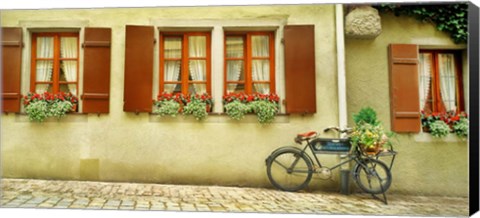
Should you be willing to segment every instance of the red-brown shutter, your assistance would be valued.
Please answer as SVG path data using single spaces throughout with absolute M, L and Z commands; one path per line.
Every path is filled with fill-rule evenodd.
M 124 107 L 124 112 L 151 112 L 152 105 L 153 73 L 154 32 L 153 26 L 128 26 L 127 24 L 126 29 L 125 58 Z
M 23 45 L 22 36 L 22 29 L 15 27 L 1 27 L 2 41 L 2 102 L 2 112 L 20 112 L 21 84 L 21 69 L 22 49 Z
M 111 64 L 111 28 L 85 28 L 85 41 L 83 45 L 84 49 L 84 64 L 83 87 L 83 92 L 82 96 L 83 102 L 83 113 L 109 113 L 110 74 Z
M 421 127 L 419 103 L 418 58 L 418 46 L 410 44 L 391 44 L 389 47 L 389 60 L 390 82 L 390 96 L 391 118 L 391 130 L 397 132 L 419 132 Z
M 292 25 L 284 27 L 285 71 L 285 85 L 286 93 L 285 100 L 287 113 L 301 113 L 303 114 L 316 112 L 315 66 L 314 25 Z

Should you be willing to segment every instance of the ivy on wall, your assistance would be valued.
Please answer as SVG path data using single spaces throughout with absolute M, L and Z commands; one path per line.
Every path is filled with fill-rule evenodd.
M 468 36 L 468 3 L 457 3 L 455 4 L 419 5 L 384 4 L 373 6 L 375 8 L 380 12 L 386 13 L 391 12 L 397 16 L 404 15 L 414 17 L 423 22 L 433 22 L 438 30 L 449 33 L 455 43 L 466 43 Z

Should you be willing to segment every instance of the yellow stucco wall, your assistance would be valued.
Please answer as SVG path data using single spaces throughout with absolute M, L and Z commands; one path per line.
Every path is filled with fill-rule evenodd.
M 36 25 L 40 22 L 58 25 L 54 21 L 62 23 L 71 18 L 78 23 L 86 23 L 93 27 L 112 27 L 111 95 L 110 110 L 109 115 L 72 115 L 58 122 L 54 120 L 39 124 L 29 122 L 26 115 L 2 114 L 2 162 L 3 176 L 19 178 L 82 179 L 96 179 L 107 181 L 128 181 L 191 184 L 210 184 L 256 186 L 270 186 L 266 175 L 265 158 L 277 147 L 293 144 L 295 133 L 321 129 L 338 123 L 336 90 L 334 9 L 333 5 L 314 6 L 206 7 L 113 9 L 77 10 L 37 10 L 1 11 L 2 26 L 16 26 L 20 23 Z M 246 121 L 238 122 L 230 121 L 226 115 L 212 115 L 204 122 L 198 122 L 190 118 L 158 119 L 145 113 L 137 115 L 123 112 L 124 57 L 125 25 L 151 25 L 164 19 L 189 19 L 193 27 L 199 19 L 225 20 L 230 19 L 262 19 L 266 17 L 287 17 L 287 24 L 315 24 L 316 64 L 317 96 L 317 114 L 310 116 L 282 116 L 277 118 L 278 122 L 264 126 L 257 123 L 254 117 L 248 117 Z M 337 187 L 338 183 L 328 181 L 321 184 L 327 187 Z M 212 77 L 223 75 L 223 71 L 212 71 Z M 330 155 L 326 158 L 336 162 L 336 157 Z M 214 90 L 214 93 L 221 94 L 223 90 Z
M 335 9 L 333 5 L 307 5 L 301 6 L 204 7 L 64 10 L 36 10 L 4 11 L 0 13 L 2 26 L 14 26 L 40 23 L 63 23 L 71 18 L 86 26 L 112 28 L 112 57 L 110 114 L 104 115 L 72 115 L 60 121 L 51 120 L 43 123 L 30 123 L 25 115 L 3 114 L 1 118 L 1 148 L 3 177 L 147 182 L 164 183 L 236 185 L 243 186 L 270 186 L 266 175 L 265 158 L 277 147 L 293 144 L 295 133 L 321 129 L 325 127 L 338 124 L 335 25 Z M 138 115 L 123 112 L 124 57 L 125 25 L 151 25 L 156 22 L 175 19 L 190 20 L 193 26 L 198 20 L 261 19 L 267 17 L 284 17 L 287 24 L 315 24 L 315 35 L 317 113 L 310 116 L 291 115 L 278 117 L 277 122 L 264 126 L 257 123 L 254 117 L 247 117 L 246 121 L 239 122 L 231 121 L 224 115 L 211 115 L 205 122 L 198 122 L 190 118 L 160 119 L 144 113 Z M 388 75 L 386 45 L 390 42 L 451 45 L 448 36 L 427 25 L 411 20 L 383 17 L 383 33 L 376 40 L 346 40 L 348 116 L 367 105 L 374 107 L 385 125 L 389 127 Z M 452 143 L 439 142 L 431 143 L 416 142 L 413 135 L 400 135 L 399 155 L 393 170 L 394 181 L 390 192 L 418 193 L 442 195 L 467 195 L 467 146 L 466 142 Z M 334 180 L 312 180 L 313 189 L 338 191 L 338 172 L 334 172 Z M 324 156 L 329 166 L 337 161 L 337 156 Z M 213 69 L 212 78 L 224 73 Z M 404 31 L 406 25 L 412 30 Z M 216 89 L 213 94 L 223 92 Z M 283 86 L 283 80 L 277 86 Z
M 390 114 L 388 74 L 388 55 L 387 50 L 388 44 L 393 43 L 418 44 L 422 47 L 453 48 L 465 48 L 465 45 L 454 45 L 448 34 L 436 30 L 434 25 L 427 23 L 422 23 L 412 18 L 404 17 L 396 17 L 390 14 L 382 14 L 382 34 L 376 38 L 371 40 L 346 39 L 347 96 L 349 119 L 349 123 L 353 123 L 351 114 L 358 112 L 362 107 L 370 106 L 377 110 L 379 118 L 388 130 L 390 126 Z M 408 193 L 452 195 L 468 196 L 468 145 L 466 141 L 459 140 L 453 135 L 445 140 L 435 139 L 426 134 L 398 134 L 398 141 L 395 147 L 399 152 L 392 172 L 394 179 L 392 190 Z M 463 69 L 466 76 L 466 62 Z

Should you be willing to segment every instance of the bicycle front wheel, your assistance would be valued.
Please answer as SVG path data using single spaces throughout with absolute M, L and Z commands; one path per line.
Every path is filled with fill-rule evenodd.
M 294 192 L 305 188 L 308 184 L 312 177 L 313 172 L 311 160 L 305 154 L 300 151 L 294 150 L 286 150 L 276 153 L 272 154 L 269 158 L 267 162 L 267 174 L 270 181 L 272 185 L 278 189 L 285 191 L 289 191 Z
M 373 159 L 364 159 L 361 163 L 357 163 L 357 164 L 354 168 L 353 177 L 359 187 L 364 191 L 371 194 L 379 194 L 383 193 L 388 190 L 391 184 L 392 180 L 391 172 L 388 168 L 383 162 Z

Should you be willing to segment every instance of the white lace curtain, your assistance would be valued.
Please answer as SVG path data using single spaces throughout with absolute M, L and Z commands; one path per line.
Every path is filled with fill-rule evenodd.
M 62 58 L 77 58 L 77 45 L 78 45 L 76 37 L 61 37 L 60 40 L 60 53 Z M 61 67 L 64 73 L 66 81 L 69 82 L 75 82 L 77 79 L 77 61 L 75 60 L 63 60 L 61 64 Z M 68 88 L 69 90 L 72 94 L 76 95 L 77 89 L 76 84 L 68 84 Z
M 227 81 L 239 81 L 243 66 L 243 61 L 227 61 Z M 227 89 L 227 93 L 230 93 L 235 92 L 236 89 L 238 85 L 237 83 L 228 83 Z
M 447 111 L 456 111 L 456 92 L 455 71 L 454 54 L 439 54 L 438 57 L 439 68 L 440 82 L 440 89 L 443 102 Z
M 456 86 L 455 69 L 454 54 L 438 54 L 438 62 L 440 90 L 440 94 L 446 111 L 455 111 L 457 106 L 456 103 Z M 432 80 L 432 54 L 424 53 L 420 54 L 419 75 L 419 85 L 420 109 L 424 108 L 430 92 Z
M 419 88 L 420 106 L 420 110 L 424 109 L 427 102 L 431 86 L 431 58 L 432 58 L 431 54 L 425 53 L 421 54 L 420 54 L 419 75 Z
M 253 81 L 270 81 L 269 75 L 270 69 L 270 65 L 269 60 L 265 60 L 252 60 L 252 75 Z M 268 36 L 252 36 L 251 40 L 252 42 L 252 57 L 269 57 L 269 40 Z M 269 88 L 269 84 L 262 84 L 254 83 L 254 87 L 256 92 L 262 93 L 266 94 L 270 92 Z
M 190 36 L 188 40 L 189 50 L 189 57 L 192 58 L 206 58 L 206 36 Z M 206 81 L 206 59 L 202 59 L 200 60 L 190 60 L 189 65 L 189 72 L 191 77 L 193 81 Z M 194 92 L 199 94 L 206 93 L 206 84 L 193 84 Z
M 165 38 L 164 49 L 164 58 L 181 58 L 181 54 L 182 42 L 181 38 Z M 170 60 L 172 61 L 165 61 L 164 66 L 164 81 L 180 81 L 180 77 L 181 61 Z M 174 92 L 178 84 L 164 84 L 164 91 L 170 93 Z
M 36 64 L 36 82 L 47 82 L 52 81 L 53 67 L 53 61 L 49 60 L 39 60 Z M 53 48 L 54 44 L 53 37 L 37 37 L 37 58 L 53 58 Z M 50 84 L 37 84 L 35 90 L 38 93 L 43 93 L 49 89 Z
M 226 49 L 228 59 L 229 58 L 241 58 L 244 56 L 243 51 L 244 41 L 243 43 L 243 38 L 239 37 L 227 37 L 226 43 L 227 49 Z M 243 61 L 239 60 L 228 60 L 227 63 L 227 81 L 239 81 L 241 75 L 243 71 L 243 65 L 244 65 Z M 229 83 L 227 86 L 227 93 L 230 93 L 235 91 L 238 85 L 237 83 Z

